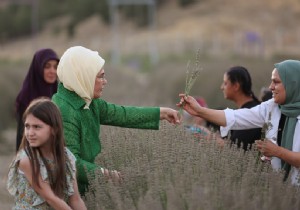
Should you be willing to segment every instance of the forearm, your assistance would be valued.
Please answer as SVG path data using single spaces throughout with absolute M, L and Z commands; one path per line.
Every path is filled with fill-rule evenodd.
M 54 193 L 51 188 L 49 184 L 45 182 L 42 182 L 41 187 L 36 187 L 34 188 L 35 190 L 53 209 L 58 210 L 72 210 L 70 206 L 63 200 L 54 194 Z M 42 181 L 41 179 L 40 177 L 40 181 Z
M 38 179 L 39 187 L 36 183 L 32 183 L 33 178 L 32 177 L 31 168 L 31 164 L 29 160 L 29 158 L 24 158 L 20 160 L 19 167 L 24 173 L 26 178 L 29 182 L 30 186 L 32 186 L 33 190 L 42 198 L 53 208 L 57 210 L 72 210 L 65 201 L 60 198 L 54 194 L 53 190 L 51 188 L 49 183 L 43 180 L 41 175 L 39 175 Z
M 101 124 L 104 125 L 110 125 L 129 128 L 149 129 L 153 129 L 155 130 L 159 129 L 160 112 L 160 108 L 158 107 L 143 107 L 125 106 L 121 106 L 107 103 L 107 112 L 102 113 L 100 114 L 101 120 Z
M 46 201 L 50 206 L 56 210 L 72 210 L 72 209 L 66 202 L 59 198 L 55 196 L 56 197 L 54 197 L 47 199 L 46 200 Z
M 70 206 L 71 206 L 73 210 L 85 210 L 87 209 L 82 199 L 79 197 L 80 198 L 73 199 L 71 203 L 70 201 Z
M 210 122 L 211 122 L 220 126 L 226 126 L 226 119 L 225 114 L 223 110 L 216 110 L 203 107 L 201 107 L 197 112 L 197 116 L 198 116 L 205 119 Z
M 294 152 L 289 150 L 282 147 L 278 147 L 278 150 L 276 156 L 277 157 L 283 160 L 293 166 L 297 168 L 299 168 L 300 166 L 300 153 L 298 152 Z

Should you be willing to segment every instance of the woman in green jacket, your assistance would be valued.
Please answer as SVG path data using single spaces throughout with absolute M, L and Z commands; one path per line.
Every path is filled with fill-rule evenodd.
M 166 120 L 171 123 L 176 124 L 180 122 L 177 111 L 170 108 L 160 107 L 137 107 L 123 106 L 112 104 L 100 99 L 104 87 L 107 83 L 103 66 L 105 62 L 99 55 L 98 52 L 79 46 L 69 48 L 62 56 L 57 71 L 59 81 L 58 90 L 52 99 L 59 107 L 62 115 L 64 128 L 64 134 L 67 147 L 73 152 L 77 159 L 76 164 L 78 173 L 77 177 L 79 190 L 83 196 L 89 184 L 85 171 L 93 171 L 97 169 L 101 170 L 103 174 L 108 175 L 108 170 L 94 163 L 96 156 L 101 152 L 100 133 L 100 125 L 109 125 L 129 128 L 152 129 L 159 129 L 159 120 Z M 118 177 L 119 172 L 113 174 Z

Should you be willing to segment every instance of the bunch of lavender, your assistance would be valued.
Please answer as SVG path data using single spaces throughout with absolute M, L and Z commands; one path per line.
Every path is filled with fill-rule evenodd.
M 188 61 L 187 66 L 186 75 L 185 90 L 184 92 L 186 96 L 188 96 L 190 92 L 190 91 L 199 75 L 202 70 L 202 68 L 199 63 L 200 59 L 200 52 L 198 49 L 196 56 L 195 64 L 192 70 L 191 68 L 190 61 Z M 180 116 L 182 116 L 183 108 L 184 104 L 184 102 L 180 108 L 179 112 Z

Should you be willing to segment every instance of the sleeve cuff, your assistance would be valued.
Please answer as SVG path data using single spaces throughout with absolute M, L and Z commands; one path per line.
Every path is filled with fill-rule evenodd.
M 227 136 L 229 132 L 231 129 L 231 128 L 234 124 L 235 123 L 234 110 L 228 108 L 224 110 L 226 121 L 226 126 L 221 126 L 220 129 L 220 133 L 222 137 L 223 137 Z

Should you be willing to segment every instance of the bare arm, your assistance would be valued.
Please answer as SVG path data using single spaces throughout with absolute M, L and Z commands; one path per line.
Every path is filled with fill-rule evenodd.
M 282 147 L 279 147 L 279 151 L 278 152 L 277 157 L 283 160 L 293 166 L 299 168 L 300 166 L 300 153 L 298 152 L 294 152 L 289 150 Z
M 225 114 L 223 110 L 216 110 L 203 107 L 201 107 L 195 99 L 191 96 L 185 96 L 185 94 L 179 94 L 179 95 L 181 98 L 180 103 L 176 105 L 179 107 L 183 107 L 183 109 L 189 113 L 189 114 L 203 118 L 208 121 L 212 122 L 220 126 L 226 126 L 226 121 Z
M 19 168 L 24 172 L 25 176 L 29 182 L 30 184 L 37 193 L 38 194 L 52 207 L 57 210 L 72 210 L 70 206 L 63 200 L 55 195 L 50 186 L 50 185 L 42 180 L 41 176 L 39 176 L 39 179 L 40 187 L 33 185 L 32 180 L 31 166 L 30 162 L 28 158 L 24 158 L 20 160 Z
M 226 126 L 226 121 L 225 114 L 223 110 L 216 110 L 203 107 L 201 107 L 198 112 L 197 116 L 199 116 L 207 120 L 220 126 Z
M 73 182 L 74 194 L 71 196 L 70 197 L 69 203 L 73 210 L 85 210 L 87 209 L 83 201 L 80 196 L 78 189 L 76 177 Z

